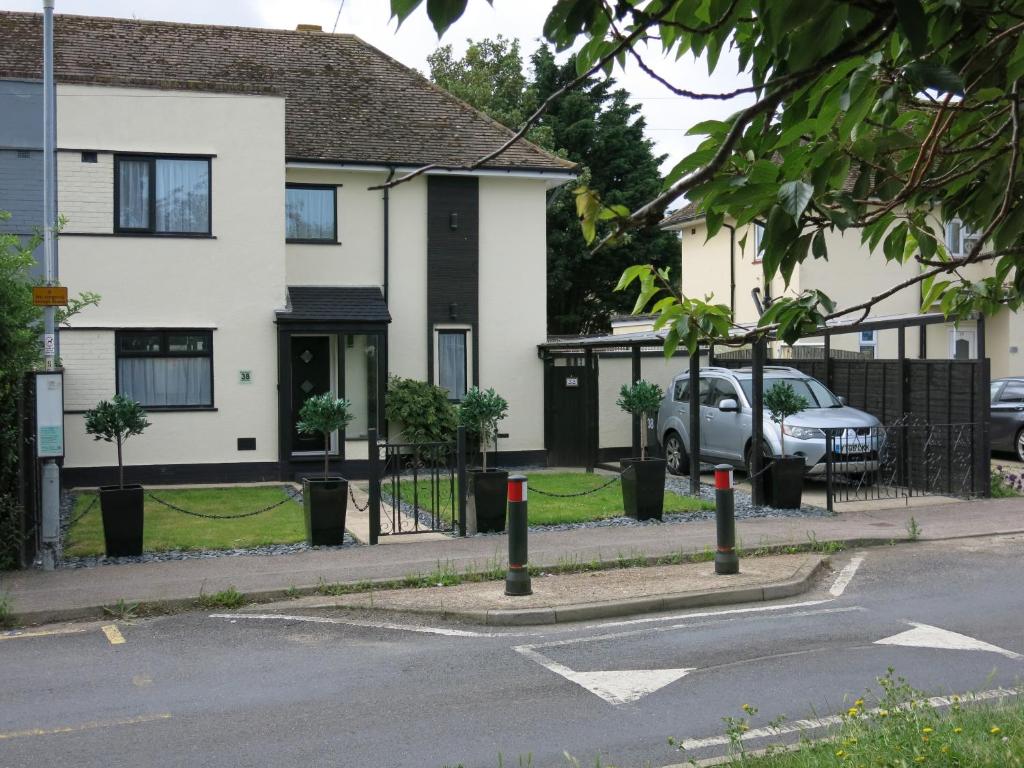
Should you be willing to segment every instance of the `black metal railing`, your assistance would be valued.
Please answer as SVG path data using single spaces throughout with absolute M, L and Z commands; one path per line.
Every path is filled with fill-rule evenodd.
M 466 467 L 465 433 L 461 427 L 455 442 L 402 443 L 378 443 L 376 430 L 370 430 L 369 438 L 370 512 L 370 544 L 376 544 L 380 536 L 437 532 L 466 534 Z
M 987 477 L 980 476 L 977 452 L 979 432 L 985 426 L 970 422 L 947 424 L 932 424 L 907 421 L 887 426 L 826 429 L 826 479 L 829 509 L 835 503 L 892 499 L 939 495 L 969 498 L 986 495 Z

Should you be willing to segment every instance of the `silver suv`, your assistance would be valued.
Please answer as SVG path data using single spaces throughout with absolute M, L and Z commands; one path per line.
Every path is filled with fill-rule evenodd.
M 808 409 L 787 419 L 785 426 L 785 453 L 805 458 L 807 475 L 825 474 L 826 437 L 823 428 L 836 428 L 835 460 L 841 464 L 843 475 L 876 471 L 884 437 L 877 418 L 847 405 L 820 382 L 794 368 L 766 366 L 764 370 L 764 392 L 784 381 L 812 404 Z M 702 461 L 727 463 L 749 469 L 752 431 L 752 370 L 709 367 L 700 370 L 700 436 Z M 674 474 L 689 474 L 689 372 L 683 372 L 674 378 L 661 404 L 657 423 L 658 435 L 664 449 L 669 471 Z M 781 428 L 764 413 L 765 455 L 781 454 Z

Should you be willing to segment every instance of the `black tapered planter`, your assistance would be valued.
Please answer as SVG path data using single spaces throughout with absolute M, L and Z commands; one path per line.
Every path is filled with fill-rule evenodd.
M 630 458 L 619 461 L 622 471 L 621 482 L 624 510 L 626 515 L 639 520 L 656 519 L 661 520 L 663 513 L 666 471 L 666 460 L 662 458 Z
M 142 485 L 126 485 L 124 486 L 100 486 L 99 491 L 106 553 L 107 557 L 139 556 L 143 550 L 144 493 Z
M 348 481 L 338 476 L 325 479 L 316 479 L 304 478 L 303 483 L 303 502 L 307 542 L 311 545 L 341 545 L 344 540 L 348 495 Z
M 472 516 L 474 509 L 478 532 L 482 533 L 501 532 L 505 531 L 506 525 L 508 472 L 503 470 L 489 469 L 487 470 L 468 470 L 467 475 L 468 480 L 467 493 L 467 514 Z
M 805 468 L 806 464 L 804 458 L 799 456 L 776 456 L 766 460 L 772 462 L 765 475 L 766 485 L 765 491 L 768 505 L 777 509 L 800 509 L 802 501 L 802 492 Z

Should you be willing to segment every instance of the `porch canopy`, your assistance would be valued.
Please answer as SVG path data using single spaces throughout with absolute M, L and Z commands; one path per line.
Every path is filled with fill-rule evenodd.
M 538 346 L 538 356 L 548 361 L 556 357 L 584 357 L 588 370 L 595 365 L 595 351 L 630 351 L 632 359 L 632 379 L 634 383 L 641 379 L 641 357 L 643 350 L 662 349 L 667 330 L 581 337 L 556 337 Z M 942 313 L 932 312 L 871 317 L 859 320 L 856 314 L 832 320 L 802 338 L 822 338 L 826 365 L 830 359 L 831 336 L 864 331 L 898 330 L 898 360 L 906 358 L 905 329 L 949 322 Z M 763 478 L 758 474 L 761 464 L 763 437 L 763 374 L 767 351 L 767 341 L 776 339 L 773 333 L 769 338 L 751 345 L 752 401 L 752 488 L 755 504 L 764 504 Z M 700 436 L 699 404 L 696 398 L 690 400 L 689 424 L 690 456 L 699 456 Z M 699 390 L 700 351 L 689 358 L 690 391 L 695 392 Z M 639 417 L 633 417 L 633 451 L 638 456 L 641 426 Z M 979 317 L 979 338 L 977 357 L 984 360 L 984 317 Z M 738 325 L 730 335 L 737 339 L 756 329 L 755 325 Z M 699 493 L 699 472 L 691 472 L 691 492 Z M 714 346 L 702 345 L 710 366 L 714 364 Z M 926 358 L 925 333 L 920 333 L 919 357 Z M 596 433 L 596 426 L 586 425 L 585 434 Z M 729 345 L 728 340 L 722 340 L 721 345 Z
M 327 322 L 389 324 L 391 317 L 380 287 L 322 286 L 288 286 L 288 301 L 285 308 L 276 312 L 278 322 L 306 323 Z

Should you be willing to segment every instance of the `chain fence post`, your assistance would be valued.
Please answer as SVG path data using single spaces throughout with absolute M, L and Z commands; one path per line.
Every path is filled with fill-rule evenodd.
M 714 474 L 716 506 L 716 532 L 717 544 L 714 562 L 716 574 L 721 575 L 739 574 L 739 560 L 735 550 L 736 531 L 735 520 L 733 469 L 731 465 L 721 464 L 715 467 Z
M 369 544 L 374 545 L 378 544 L 380 529 L 381 496 L 380 489 L 381 482 L 377 428 L 369 428 L 368 435 L 369 511 Z
M 467 533 L 467 485 L 466 462 L 466 432 L 465 427 L 460 425 L 457 429 L 456 444 L 457 463 L 458 523 L 460 537 L 465 537 Z
M 511 475 L 507 482 L 508 526 L 508 566 L 506 577 L 505 594 L 509 596 L 524 596 L 532 594 L 532 587 L 528 567 L 528 525 L 527 502 L 527 478 L 523 475 Z

